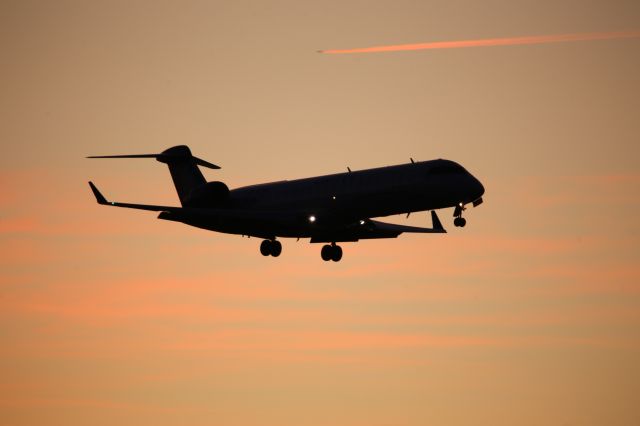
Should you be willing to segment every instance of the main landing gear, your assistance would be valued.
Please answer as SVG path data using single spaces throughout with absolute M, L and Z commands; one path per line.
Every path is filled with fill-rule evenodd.
M 466 225 L 466 221 L 467 220 L 462 217 L 462 212 L 466 209 L 462 203 L 461 203 L 456 206 L 453 215 L 455 217 L 454 222 L 454 226 L 459 227 L 463 227 Z
M 321 250 L 321 256 L 324 261 L 330 261 L 338 262 L 341 260 L 343 253 L 342 248 L 334 243 L 330 245 L 324 245 Z
M 282 246 L 280 242 L 274 239 L 275 240 L 263 240 L 260 246 L 260 251 L 263 256 L 269 256 L 277 257 L 281 254 L 282 250 Z

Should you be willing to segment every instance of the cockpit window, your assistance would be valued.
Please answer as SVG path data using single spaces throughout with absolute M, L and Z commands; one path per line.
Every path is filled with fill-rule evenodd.
M 461 166 L 453 162 L 444 161 L 432 166 L 429 170 L 429 174 L 433 175 L 440 174 L 460 174 L 465 172 L 465 169 Z

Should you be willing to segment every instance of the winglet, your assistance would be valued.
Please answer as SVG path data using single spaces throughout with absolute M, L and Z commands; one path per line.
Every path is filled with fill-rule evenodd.
M 443 227 L 434 209 L 431 211 L 432 223 L 433 224 L 432 227 L 433 229 L 438 231 L 442 231 L 446 232 Z
M 96 198 L 97 203 L 102 205 L 109 204 L 107 200 L 105 198 L 91 181 L 89 181 L 89 184 L 93 193 Z

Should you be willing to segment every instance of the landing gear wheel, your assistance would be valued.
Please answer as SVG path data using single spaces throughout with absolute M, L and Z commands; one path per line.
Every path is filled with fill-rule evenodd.
M 324 245 L 321 250 L 321 257 L 324 261 L 328 261 L 332 259 L 333 251 L 333 247 L 329 245 Z
M 280 242 L 281 241 L 273 240 L 275 241 L 271 241 L 271 256 L 276 257 L 277 257 L 281 254 L 282 250 L 282 246 Z
M 272 242 L 269 240 L 263 240 L 260 246 L 260 251 L 263 256 L 268 256 L 271 254 L 272 248 Z
M 337 262 L 341 260 L 343 253 L 342 248 L 334 244 L 328 245 L 324 245 L 321 250 L 321 258 L 325 261 L 332 261 Z
M 454 220 L 454 225 L 457 227 L 464 227 L 466 224 L 466 219 L 465 219 L 461 217 L 456 217 Z
M 280 242 L 276 240 L 263 240 L 260 246 L 260 251 L 263 256 L 270 256 L 277 257 L 281 254 L 282 250 L 282 246 Z
M 342 249 L 340 246 L 334 245 L 336 246 L 332 246 L 331 260 L 335 262 L 339 262 L 341 260 L 343 253 Z

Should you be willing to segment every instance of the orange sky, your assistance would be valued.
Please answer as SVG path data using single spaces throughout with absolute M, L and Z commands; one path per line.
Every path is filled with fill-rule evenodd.
M 455 425 L 500 424 L 639 425 L 640 357 L 640 149 L 640 40 L 628 39 L 474 49 L 433 50 L 381 55 L 318 55 L 318 48 L 398 45 L 424 40 L 475 40 L 551 34 L 608 33 L 638 28 L 640 5 L 633 1 L 414 2 L 339 1 L 308 4 L 286 0 L 271 2 L 184 2 L 160 5 L 155 2 L 3 2 L 0 6 L 2 68 L 0 113 L 0 285 L 0 425 L 132 425 Z M 150 160 L 84 160 L 85 155 L 156 152 L 177 144 L 188 144 L 197 156 L 223 166 L 221 171 L 205 171 L 208 180 L 223 180 L 232 187 L 263 182 L 440 157 L 458 161 L 485 183 L 485 204 L 467 212 L 467 228 L 453 228 L 450 210 L 439 214 L 449 234 L 344 244 L 344 259 L 338 264 L 321 262 L 318 246 L 286 239 L 279 259 L 261 257 L 258 240 L 212 233 L 156 219 L 156 214 L 97 206 L 86 183 L 90 178 L 113 200 L 176 205 L 177 198 L 165 166 Z M 428 223 L 426 213 L 391 219 L 419 226 Z

